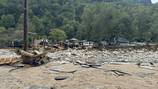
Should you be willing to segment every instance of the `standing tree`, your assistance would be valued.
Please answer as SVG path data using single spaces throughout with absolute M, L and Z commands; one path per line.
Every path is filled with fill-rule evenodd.
M 26 51 L 27 50 L 28 42 L 27 33 L 28 35 L 28 1 L 26 0 L 24 0 L 24 38 L 23 36 L 24 42 L 24 50 Z
M 67 37 L 65 32 L 62 30 L 58 29 L 54 29 L 48 34 L 50 35 L 49 38 L 54 42 L 64 41 Z

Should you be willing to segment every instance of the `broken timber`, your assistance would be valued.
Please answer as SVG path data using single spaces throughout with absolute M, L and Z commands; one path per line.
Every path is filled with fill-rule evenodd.
M 22 60 L 23 63 L 26 64 L 35 65 L 36 66 L 44 64 L 49 62 L 49 58 L 46 56 L 47 52 L 46 52 L 39 54 L 35 54 L 31 53 L 21 50 L 20 53 Z
M 1 56 L 0 59 L 0 65 L 12 65 L 21 61 L 21 57 L 19 56 L 10 56 L 12 57 L 5 56 Z
M 32 53 L 27 52 L 22 50 L 21 50 L 17 52 L 21 55 L 19 56 L 9 56 L 11 57 L 5 56 L 0 56 L 0 65 L 12 65 L 20 63 L 27 64 L 35 66 L 41 65 L 49 62 L 49 58 L 46 56 L 47 52 L 46 52 L 39 54 L 38 52 L 34 52 L 34 54 Z

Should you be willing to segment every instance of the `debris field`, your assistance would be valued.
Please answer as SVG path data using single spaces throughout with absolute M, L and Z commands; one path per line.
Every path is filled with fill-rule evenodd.
M 127 50 L 123 49 L 123 50 L 119 49 L 115 50 L 105 50 L 101 51 L 97 50 L 83 50 L 67 49 L 69 50 L 56 51 L 58 52 L 50 53 L 50 52 L 46 55 L 50 58 L 50 62 L 46 64 L 40 66 L 32 67 L 28 66 L 20 67 L 15 66 L 5 65 L 0 66 L 0 89 L 157 89 L 158 85 L 158 66 L 157 62 L 158 58 L 158 52 L 156 51 L 149 51 L 145 49 L 133 50 Z M 3 49 L 1 50 L 0 51 L 0 55 L 4 57 L 6 56 L 9 57 L 13 57 L 20 56 L 14 53 L 16 52 L 9 50 Z

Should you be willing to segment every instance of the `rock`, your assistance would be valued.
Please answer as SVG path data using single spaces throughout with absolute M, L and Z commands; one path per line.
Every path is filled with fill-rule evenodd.
M 70 77 L 66 76 L 57 76 L 53 79 L 58 80 L 64 80 Z
M 77 56 L 77 54 L 73 53 L 70 55 Z

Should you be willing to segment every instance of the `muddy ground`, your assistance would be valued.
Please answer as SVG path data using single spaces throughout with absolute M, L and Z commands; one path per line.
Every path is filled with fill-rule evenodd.
M 49 53 L 48 56 L 51 57 L 51 62 L 47 64 L 37 67 L 27 67 L 23 68 L 15 69 L 15 67 L 7 66 L 0 66 L 0 89 L 157 89 L 158 85 L 158 64 L 156 63 L 158 56 L 157 52 L 142 50 L 127 51 L 127 50 L 108 51 L 108 50 L 101 51 L 91 50 L 93 51 L 77 50 L 64 50 L 66 51 L 61 51 L 53 53 Z M 92 64 L 96 64 L 100 66 L 94 67 L 86 67 L 82 65 L 78 64 L 77 65 L 78 61 L 81 62 L 86 63 L 95 62 Z M 139 61 L 144 62 L 141 66 L 136 65 Z M 148 62 L 152 62 L 155 64 L 153 65 L 152 65 Z M 11 57 L 12 53 L 15 55 L 14 52 L 11 52 L 10 55 Z M 4 54 L 2 55 L 8 55 L 6 54 L 8 53 Z M 0 50 L 3 51 L 5 50 Z

